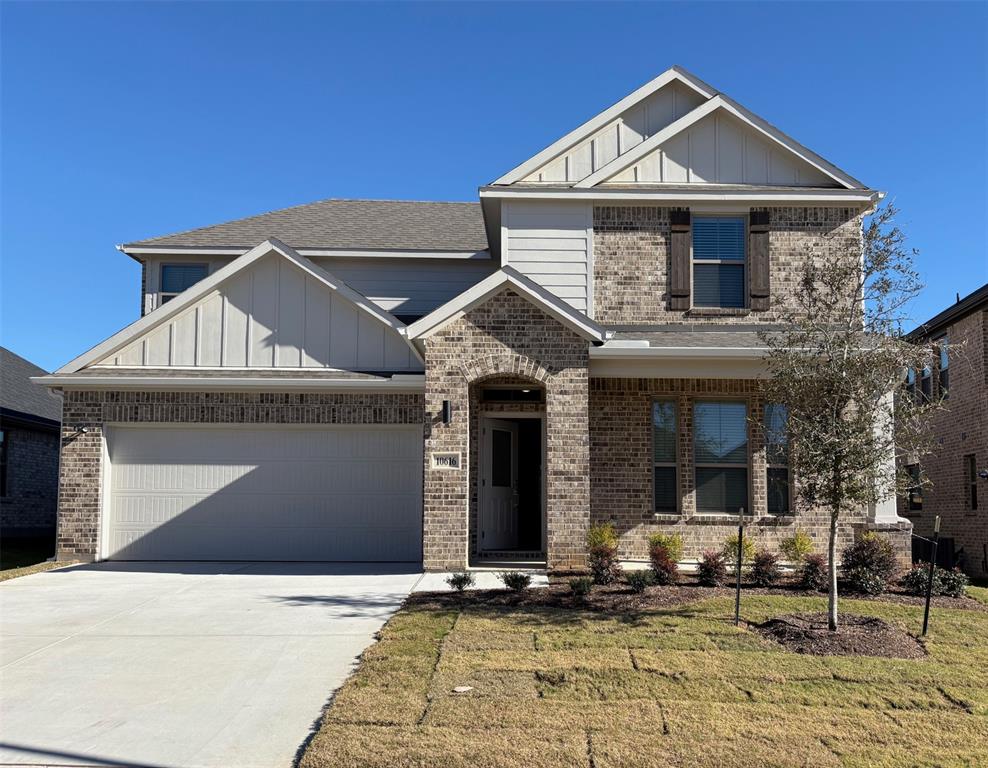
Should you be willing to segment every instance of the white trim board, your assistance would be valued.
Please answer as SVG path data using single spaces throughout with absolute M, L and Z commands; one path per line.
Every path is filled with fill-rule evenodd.
M 870 189 L 854 190 L 830 188 L 785 189 L 758 187 L 740 189 L 735 187 L 726 188 L 721 184 L 693 184 L 694 189 L 685 189 L 680 185 L 655 184 L 640 188 L 622 187 L 595 187 L 591 188 L 518 186 L 512 187 L 482 187 L 479 192 L 481 198 L 520 199 L 597 200 L 659 201 L 672 203 L 679 202 L 688 204 L 695 201 L 708 202 L 742 202 L 748 205 L 760 205 L 766 203 L 810 203 L 840 205 L 853 204 L 870 207 L 884 198 L 885 193 Z
M 118 389 L 160 391 L 176 390 L 265 391 L 372 391 L 417 392 L 424 390 L 425 375 L 406 375 L 389 378 L 362 379 L 212 376 L 90 375 L 54 374 L 30 378 L 32 382 L 53 389 L 98 390 L 114 390 Z
M 389 313 L 382 309 L 341 280 L 276 239 L 269 239 L 217 270 L 201 281 L 57 370 L 56 374 L 73 373 L 113 354 L 145 333 L 160 325 L 209 294 L 230 277 L 245 269 L 255 262 L 273 253 L 285 258 L 348 301 L 397 332 L 407 341 L 406 326 Z M 418 350 L 408 342 L 419 362 L 424 362 Z
M 510 266 L 505 266 L 424 317 L 407 327 L 408 337 L 414 341 L 429 337 L 448 324 L 502 290 L 510 288 L 537 306 L 562 324 L 590 341 L 598 343 L 606 341 L 612 334 L 591 319 L 537 284 Z
M 455 260 L 491 260 L 490 250 L 472 251 L 442 251 L 371 249 L 299 248 L 294 251 L 301 256 L 310 257 L 375 258 L 401 258 Z M 117 250 L 128 255 L 201 256 L 241 256 L 253 249 L 245 248 L 166 246 L 142 246 L 130 247 L 123 245 L 116 245 Z

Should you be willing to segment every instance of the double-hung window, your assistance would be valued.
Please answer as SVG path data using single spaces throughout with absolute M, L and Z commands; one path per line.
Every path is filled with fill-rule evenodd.
M 923 499 L 922 488 L 921 469 L 918 464 L 913 464 L 906 467 L 910 477 L 911 486 L 908 489 L 908 510 L 911 512 L 922 512 L 923 508 Z
M 693 304 L 698 307 L 745 308 L 746 262 L 746 217 L 697 217 L 692 219 Z
M 906 392 L 911 401 L 915 401 L 916 397 L 916 372 L 914 368 L 910 368 L 907 370 L 906 381 Z
M 948 343 L 946 336 L 939 338 L 936 342 L 939 354 L 938 375 L 938 394 L 940 398 L 947 399 L 949 390 L 949 366 Z
M 675 514 L 678 507 L 677 440 L 678 433 L 677 424 L 677 405 L 675 401 L 656 401 L 652 407 L 653 473 L 653 508 L 655 513 Z
M 162 305 L 173 298 L 194 284 L 205 278 L 208 273 L 208 266 L 204 264 L 165 264 L 161 266 L 160 285 L 160 301 Z
M 785 514 L 790 512 L 790 481 L 789 477 L 787 423 L 788 417 L 787 409 L 782 404 L 766 404 L 764 411 L 764 420 L 766 447 L 768 512 L 772 514 Z
M 927 403 L 932 399 L 932 370 L 929 366 L 925 366 L 921 371 L 920 380 L 920 397 L 922 402 Z
M 694 404 L 694 449 L 696 508 L 699 513 L 726 513 L 737 514 L 740 508 L 750 511 L 748 499 L 748 428 L 746 403 L 737 401 L 701 401 Z

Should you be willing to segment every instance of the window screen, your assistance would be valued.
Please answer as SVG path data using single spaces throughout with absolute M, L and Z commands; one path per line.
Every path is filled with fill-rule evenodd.
M 186 264 L 181 265 L 161 265 L 161 301 L 164 303 L 207 276 L 208 268 L 205 264 Z
M 653 485 L 654 511 L 658 513 L 675 513 L 678 508 L 677 453 L 677 410 L 675 401 L 661 401 L 653 403 L 652 412 L 653 464 Z
M 694 305 L 700 307 L 740 308 L 745 306 L 745 291 L 746 225 L 743 217 L 695 217 L 692 226 L 693 250 L 693 281 Z
M 790 498 L 788 456 L 788 442 L 787 429 L 788 413 L 784 405 L 778 404 L 766 404 L 764 411 L 766 450 L 768 507 L 769 513 L 783 514 L 790 512 Z
M 748 497 L 748 449 L 747 406 L 742 402 L 704 402 L 694 404 L 694 451 L 697 511 L 702 512 L 736 514 L 740 507 L 749 508 Z

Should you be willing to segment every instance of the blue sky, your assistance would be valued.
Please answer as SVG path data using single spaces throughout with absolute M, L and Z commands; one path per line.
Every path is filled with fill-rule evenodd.
M 120 243 L 328 197 L 471 200 L 485 184 L 674 63 L 682 65 L 849 172 L 895 199 L 928 288 L 912 310 L 920 321 L 988 280 L 986 127 L 988 3 L 735 3 L 573 4 L 89 3 L 3 2 L 2 20 L 2 184 L 0 337 L 2 344 L 51 370 L 133 321 L 139 314 L 139 266 L 113 248 Z

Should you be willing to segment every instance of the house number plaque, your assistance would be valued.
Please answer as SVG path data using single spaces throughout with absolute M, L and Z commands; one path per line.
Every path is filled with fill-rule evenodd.
M 460 453 L 455 452 L 453 453 L 432 453 L 432 468 L 439 470 L 461 470 L 461 462 Z

